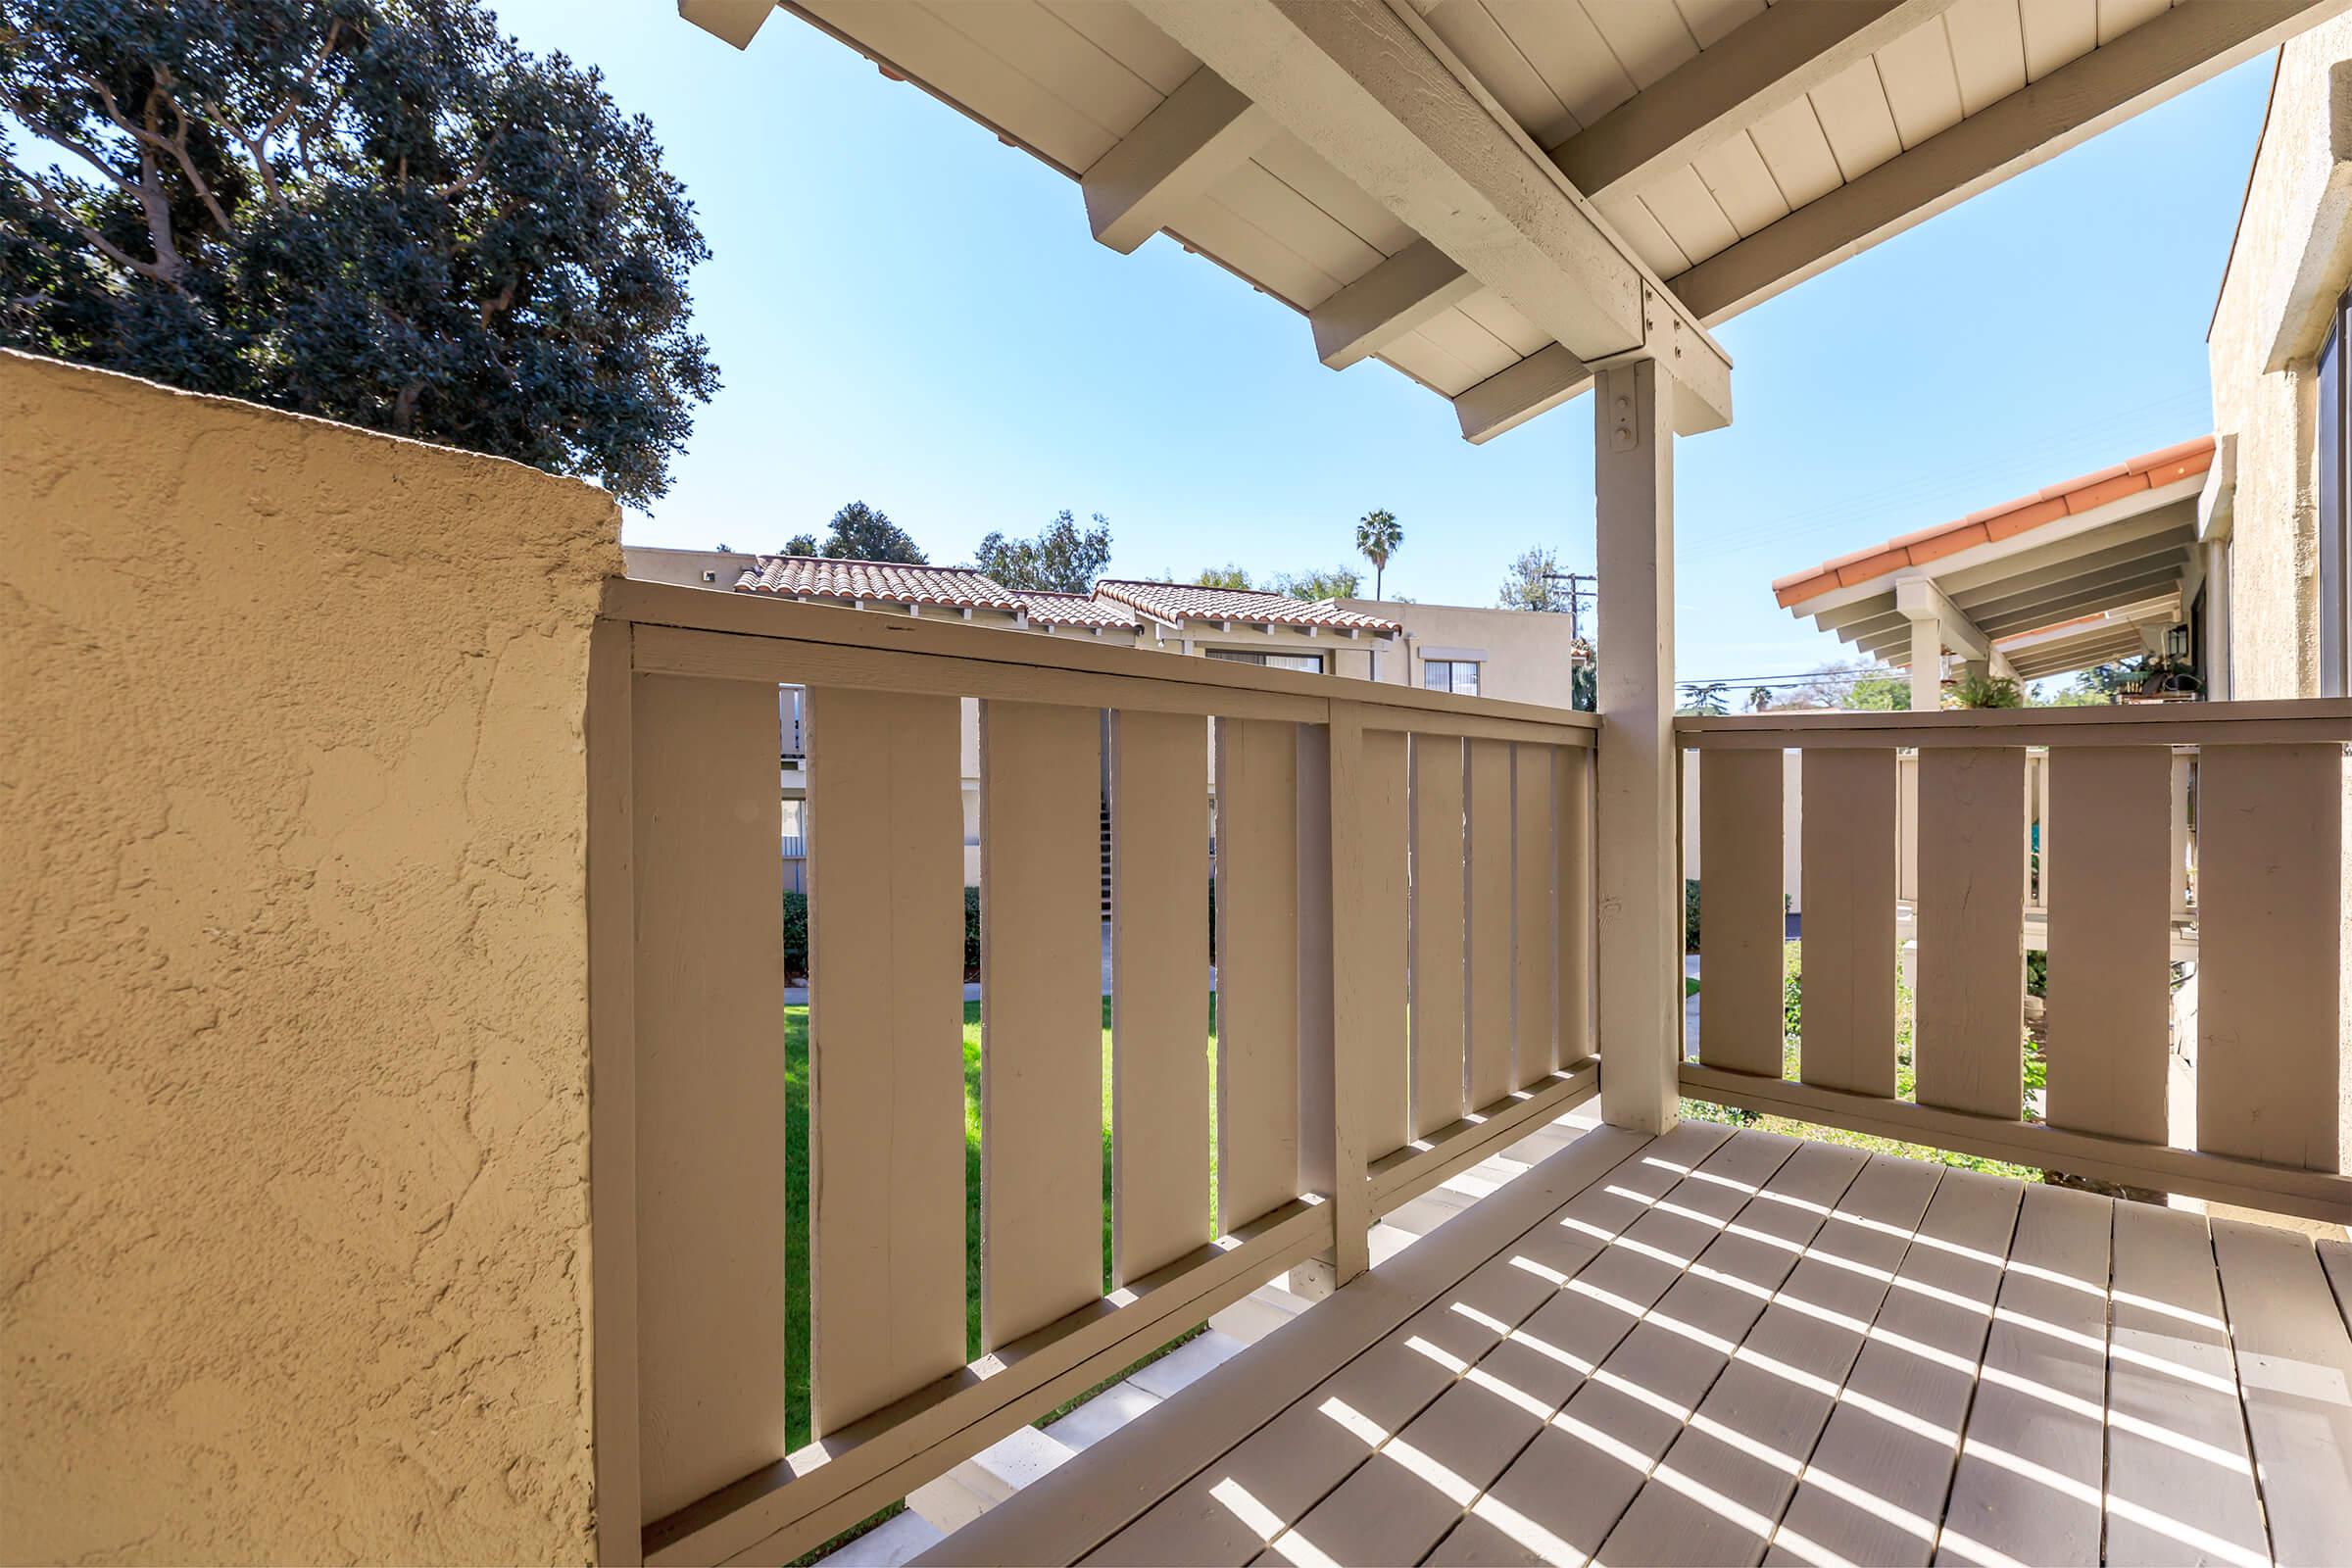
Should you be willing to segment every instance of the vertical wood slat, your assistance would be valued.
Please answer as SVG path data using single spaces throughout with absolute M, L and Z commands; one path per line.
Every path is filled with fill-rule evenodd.
M 2055 748 L 2045 760 L 2044 887 L 2049 889 L 2046 1115 L 2051 1126 L 2163 1145 L 2168 1142 L 2170 878 L 2167 869 L 2170 754 L 2164 747 Z M 2060 884 L 2048 883 L 2048 845 L 2061 835 L 2067 845 L 2070 872 Z
M 964 1169 L 961 1034 L 962 872 L 958 700 L 811 686 L 808 692 L 811 980 L 812 1401 L 815 1431 L 820 1437 L 961 1366 L 965 1358 Z
M 2022 748 L 1948 748 L 1922 751 L 1918 770 L 1921 879 L 1917 906 L 1919 952 L 1913 1043 L 1919 1103 L 2013 1119 L 2023 1117 L 2023 940 L 2026 757 Z
M 1785 765 L 1780 752 L 1721 750 L 1699 754 L 1700 839 L 1705 849 L 1700 884 L 1702 967 L 1698 1056 L 1704 1065 L 1779 1078 L 1783 1072 L 1784 1029 L 1783 797 Z
M 1300 1189 L 1298 1137 L 1298 739 L 1294 722 L 1222 718 L 1216 722 L 1218 951 L 1217 1224 L 1227 1233 L 1297 1196 Z
M 1203 898 L 1208 871 L 1207 725 L 1200 716 L 1116 710 L 1111 726 L 1113 1020 L 1113 1280 L 1132 1281 L 1211 1241 L 1207 1036 L 1209 949 Z
M 1413 1133 L 1421 1138 L 1459 1119 L 1465 1110 L 1465 987 L 1463 935 L 1465 868 L 1463 743 L 1456 738 L 1416 734 L 1411 737 L 1412 894 L 1410 936 L 1410 1044 Z
M 1807 1084 L 1892 1099 L 1897 1085 L 1894 1035 L 1896 823 L 1896 757 L 1892 749 L 1808 749 L 1802 754 L 1802 881 L 1806 901 L 1802 952 L 1800 1077 Z
M 1467 742 L 1465 778 L 1467 875 L 1465 889 L 1468 1104 L 1474 1112 L 1502 1099 L 1513 1086 L 1511 1026 L 1512 965 L 1511 931 L 1511 756 L 1508 742 L 1475 739 Z
M 1043 1326 L 1099 1297 L 1102 1288 L 1101 1132 L 1100 842 L 1101 716 L 1098 710 L 991 701 L 980 704 L 982 964 L 982 1347 L 989 1349 Z
M 638 1332 L 643 1512 L 661 1518 L 785 1452 L 785 1082 L 777 703 L 772 684 L 648 674 L 634 677 L 631 757 L 634 855 Z
M 2311 1169 L 2339 1170 L 2339 959 L 2344 761 L 2340 745 L 2204 746 L 2199 759 L 2199 1051 L 2197 1060 L 2197 1145 L 2202 1150 Z
M 1552 775 L 1559 748 L 1520 743 L 1512 748 L 1514 985 L 1512 1003 L 1514 1056 L 1513 1087 L 1523 1087 L 1552 1071 L 1559 1057 L 1554 965 L 1557 957 L 1554 826 L 1555 793 Z
M 1558 1063 L 1564 1067 L 1593 1054 L 1593 999 L 1592 976 L 1594 901 L 1592 833 L 1593 757 L 1590 749 L 1569 748 L 1559 751 L 1553 771 L 1556 868 L 1555 872 L 1557 959 Z
M 1357 1054 L 1366 1158 L 1380 1158 L 1412 1139 L 1407 1026 L 1408 909 L 1407 848 L 1409 841 L 1406 735 L 1392 731 L 1360 731 L 1360 751 L 1353 791 L 1357 811 L 1354 908 L 1345 908 L 1335 893 L 1335 918 L 1355 935 L 1352 942 L 1334 937 L 1342 977 L 1334 983 L 1347 1004 L 1339 1034 Z
M 615 619 L 593 625 L 584 733 L 588 762 L 586 870 L 588 899 L 590 1070 L 590 1179 L 595 1473 L 599 1562 L 625 1568 L 642 1562 L 638 1310 L 636 1010 L 631 626 Z
M 1371 850 L 1363 835 L 1365 736 L 1359 709 L 1337 702 L 1327 726 L 1298 726 L 1298 808 L 1300 1175 L 1306 1189 L 1327 1194 L 1335 1247 L 1331 1254 L 1334 1284 L 1345 1284 L 1369 1266 L 1368 1242 L 1371 1223 L 1364 1112 L 1376 1025 L 1362 984 L 1379 958 L 1369 935 L 1364 886 Z

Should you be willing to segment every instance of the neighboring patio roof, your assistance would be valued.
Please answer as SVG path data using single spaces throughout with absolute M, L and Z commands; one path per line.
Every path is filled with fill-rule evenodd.
M 1400 623 L 1341 609 L 1332 601 L 1307 602 L 1279 594 L 1247 590 L 1228 590 L 1160 582 L 1105 579 L 1096 585 L 1095 595 L 1129 606 L 1165 623 L 1203 622 L 1325 629 L 1392 635 L 1402 632 Z
M 1335 369 L 1376 357 L 1451 401 L 1466 438 L 1482 441 L 1585 390 L 1594 366 L 1646 354 L 1675 363 L 1687 433 L 1729 419 L 1729 363 L 1705 329 L 2341 10 L 2341 0 L 2172 4 L 2160 0 L 1896 0 L 1769 7 L 1748 0 L 1354 3 L 1308 0 L 1015 0 L 951 7 L 911 0 L 786 0 L 786 9 L 1078 182 L 1095 238 L 1127 253 L 1160 230 L 1309 317 L 1317 358 Z M 687 19 L 741 47 L 767 19 L 767 0 L 679 0 Z
M 2195 505 L 2216 452 L 2214 438 L 2204 435 L 1948 521 L 1879 543 L 1780 578 L 1772 584 L 1779 604 L 1873 657 L 1910 664 L 1915 629 L 1934 627 L 1936 656 L 1948 649 L 2032 679 L 2081 668 L 2143 649 L 2143 628 L 2169 626 L 2181 615 L 2183 584 L 2197 574 Z
M 1109 600 L 1083 594 L 1023 589 L 1013 591 L 1023 605 L 1033 625 L 1045 625 L 1132 630 L 1139 624 L 1137 616 L 1125 607 Z
M 821 558 L 785 556 L 761 557 L 738 578 L 735 591 L 853 603 L 865 602 L 941 606 L 959 609 L 986 609 L 1019 613 L 1025 607 L 1018 597 L 977 569 L 890 564 Z

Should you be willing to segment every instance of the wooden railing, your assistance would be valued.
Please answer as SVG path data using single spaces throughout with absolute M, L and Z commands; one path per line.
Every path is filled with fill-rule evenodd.
M 2339 1173 L 2339 983 L 2347 738 L 2352 738 L 2352 703 L 2332 700 L 2042 710 L 1792 715 L 1679 721 L 1678 734 L 1698 773 L 1704 851 L 1698 1059 L 1681 1069 L 1685 1093 L 1702 1099 L 2087 1177 L 2319 1218 L 2352 1220 L 2352 1181 Z M 2049 884 L 2045 1119 L 2026 1119 L 2022 1012 L 2029 747 L 2047 747 L 2046 841 L 2056 849 Z M 2192 1109 L 2176 1140 L 2169 1029 L 2172 929 L 2184 857 L 2176 796 L 2192 750 L 2197 783 L 2197 1018 Z M 1911 1098 L 1899 1098 L 1893 921 L 1899 884 L 1898 752 L 1917 748 L 1917 958 Z M 1796 1072 L 1785 1073 L 1782 885 L 1784 751 L 1801 753 L 1802 968 Z
M 595 1409 L 601 1554 L 609 1561 L 787 1560 L 1115 1372 L 1280 1272 L 1322 1256 L 1341 1280 L 1362 1267 L 1373 1219 L 1592 1092 L 1592 718 L 1580 713 L 918 619 L 615 581 L 595 637 L 589 715 Z M 780 683 L 805 685 L 810 940 L 808 1212 L 789 1211 L 786 1048 L 776 844 Z M 967 1360 L 958 700 L 981 703 L 980 1350 Z M 1108 1290 L 1104 1270 L 1100 842 L 1105 735 L 1113 857 Z M 809 1300 L 811 1444 L 787 1454 L 788 1303 Z M 1219 817 L 1212 1144 L 1208 817 L 1212 775 Z

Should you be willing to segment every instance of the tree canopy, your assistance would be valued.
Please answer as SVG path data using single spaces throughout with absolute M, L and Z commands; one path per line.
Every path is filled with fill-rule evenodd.
M 665 492 L 695 406 L 718 389 L 717 371 L 691 326 L 687 273 L 710 254 L 681 184 L 665 171 L 650 122 L 618 111 L 595 69 L 521 51 L 477 0 L 0 0 L 0 344 L 590 476 L 639 505 Z
M 1221 566 L 1210 566 L 1202 568 L 1194 581 L 1198 586 L 1235 591 L 1250 591 L 1254 586 L 1247 569 L 1234 563 Z
M 1351 568 L 1343 565 L 1330 568 L 1276 573 L 1269 583 L 1270 591 L 1310 602 L 1332 599 L 1358 597 L 1360 589 L 1360 575 Z
M 1109 562 L 1112 538 L 1106 518 L 1100 512 L 1092 514 L 1093 528 L 1081 532 L 1070 511 L 1064 508 L 1048 527 L 1033 539 L 1011 539 L 994 530 L 980 542 L 974 563 L 978 568 L 1006 588 L 1087 594 Z
M 843 507 L 830 518 L 827 534 L 820 546 L 810 535 L 800 535 L 787 542 L 785 554 L 815 555 L 836 559 L 908 564 L 928 564 L 927 557 L 908 533 L 883 513 L 858 499 Z
M 1357 551 L 1375 568 L 1376 578 L 1375 597 L 1379 598 L 1386 565 L 1402 543 L 1403 531 L 1394 514 L 1383 508 L 1365 514 L 1357 525 L 1355 539 Z
M 1551 580 L 1559 571 L 1556 550 L 1536 545 L 1513 560 L 1498 590 L 1497 607 L 1505 609 L 1538 612 L 1566 612 L 1570 606 L 1568 588 L 1561 583 Z

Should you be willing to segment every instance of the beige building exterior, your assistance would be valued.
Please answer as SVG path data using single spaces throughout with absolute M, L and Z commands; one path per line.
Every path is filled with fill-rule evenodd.
M 2210 591 L 2220 589 L 2217 646 L 2225 656 L 2214 694 L 2239 700 L 2346 696 L 2347 489 L 2343 460 L 2352 406 L 2344 398 L 2343 302 L 2352 283 L 2352 18 L 2337 18 L 2286 42 L 2281 49 L 2268 115 L 2208 340 L 2217 438 L 2224 456 L 2211 474 L 2198 513 Z M 2347 968 L 2341 1003 L 2345 1061 L 2352 1067 L 2352 968 Z M 2344 905 L 2343 951 L 2352 955 L 2352 901 Z M 2352 1069 L 2342 1075 L 2344 1108 L 2352 1112 Z M 2347 854 L 2343 880 L 2352 887 L 2352 853 Z

